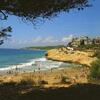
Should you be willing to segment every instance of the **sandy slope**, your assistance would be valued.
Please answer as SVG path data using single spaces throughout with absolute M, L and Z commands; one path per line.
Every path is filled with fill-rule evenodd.
M 64 61 L 68 62 L 66 61 L 71 62 L 82 64 L 85 65 L 90 66 L 91 62 L 92 62 L 97 59 L 94 57 L 92 57 L 93 53 L 94 52 L 84 52 L 80 51 L 76 50 L 78 51 L 73 51 L 71 52 L 68 50 L 64 48 L 62 49 L 55 49 L 49 50 L 47 53 L 47 57 L 46 55 L 47 59 L 49 59 L 61 61 Z

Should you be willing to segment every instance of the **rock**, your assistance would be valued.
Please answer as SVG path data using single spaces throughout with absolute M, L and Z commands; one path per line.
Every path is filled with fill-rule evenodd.
M 48 51 L 46 56 L 48 60 L 49 59 L 59 61 L 63 61 L 63 62 L 67 61 L 65 62 L 71 61 L 72 63 L 76 63 L 84 65 L 90 66 L 91 63 L 97 59 L 94 57 L 89 56 L 93 53 L 91 52 L 92 53 L 88 52 L 90 53 L 86 52 L 79 51 L 77 50 L 78 51 L 73 51 L 73 53 L 70 53 L 67 49 L 65 53 L 63 50 L 59 52 L 59 49 L 53 49 Z

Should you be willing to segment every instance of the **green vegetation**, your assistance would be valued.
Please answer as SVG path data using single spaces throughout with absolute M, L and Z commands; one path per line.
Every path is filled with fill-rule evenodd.
M 92 47 L 95 51 L 94 55 L 92 56 L 97 57 L 98 60 L 97 60 L 91 64 L 90 75 L 91 78 L 99 80 L 97 79 L 100 79 L 100 45 L 96 45 Z
M 38 21 L 40 17 L 44 19 L 49 19 L 53 17 L 53 16 L 57 16 L 57 14 L 59 14 L 61 12 L 68 12 L 72 9 L 75 9 L 82 10 L 86 7 L 87 7 L 91 6 L 89 5 L 89 1 L 87 0 L 81 0 L 83 1 L 77 0 L 72 1 L 74 0 L 42 0 L 42 3 L 41 0 L 28 0 L 30 1 L 26 0 L 2 0 L 0 3 L 0 20 L 7 20 L 9 14 L 10 15 L 14 15 L 19 17 L 23 19 L 21 20 L 25 20 L 23 21 L 27 20 L 32 22 L 36 22 L 37 19 Z
M 90 74 L 90 78 L 96 79 L 100 79 L 100 59 L 97 60 L 91 64 Z
M 6 28 L 1 29 L 3 28 L 0 29 L 0 45 L 2 45 L 3 44 L 5 39 L 11 37 L 9 36 L 12 36 L 7 33 L 12 32 L 12 28 L 10 26 Z
M 32 50 L 48 50 L 58 48 L 64 47 L 64 45 L 59 45 L 57 46 L 43 46 L 31 47 L 27 47 L 23 49 Z
M 98 44 L 91 44 L 93 45 L 89 45 L 79 46 L 78 49 L 83 51 L 88 50 L 89 50 L 89 49 L 94 51 L 94 53 L 93 57 L 97 57 L 97 60 L 95 61 L 91 64 L 90 73 L 89 78 L 90 76 L 90 80 L 95 80 L 93 79 L 98 80 L 100 79 L 100 45 Z
M 100 50 L 100 44 L 92 44 L 90 45 L 82 45 L 77 48 L 80 50 L 85 50 L 89 49 L 96 50 Z
M 100 50 L 96 50 L 94 54 L 94 56 L 98 58 L 99 60 L 100 58 Z

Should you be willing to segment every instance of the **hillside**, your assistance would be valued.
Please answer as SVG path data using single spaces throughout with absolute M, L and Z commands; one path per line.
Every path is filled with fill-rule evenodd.
M 91 63 L 96 60 L 96 57 L 93 57 L 94 53 L 95 52 L 89 51 L 81 51 L 77 50 L 71 51 L 65 48 L 62 48 L 58 49 L 53 49 L 48 51 L 46 56 L 47 58 L 48 59 L 60 61 L 67 62 L 78 63 L 84 65 L 90 66 Z
M 39 46 L 27 47 L 26 47 L 22 49 L 33 50 L 48 50 L 58 48 L 64 47 L 64 45 L 59 45 L 55 46 Z

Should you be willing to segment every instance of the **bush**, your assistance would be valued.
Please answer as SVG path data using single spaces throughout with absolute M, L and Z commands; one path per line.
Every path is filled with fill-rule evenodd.
M 48 84 L 48 82 L 44 80 L 38 80 L 38 85 L 41 86 Z
M 69 84 L 71 83 L 70 77 L 69 79 L 67 76 L 62 76 L 61 78 L 61 82 L 59 83 L 66 84 L 66 83 Z
M 100 58 L 100 50 L 96 50 L 96 53 L 95 51 L 94 56 L 98 58 L 99 60 Z
M 36 83 L 31 79 L 22 79 L 18 85 L 34 85 Z
M 92 45 L 88 44 L 90 45 L 81 45 L 77 48 L 80 50 L 86 50 L 90 49 L 95 50 L 100 50 L 100 44 L 90 44 Z
M 97 60 L 91 64 L 90 75 L 91 78 L 100 79 L 100 59 Z

